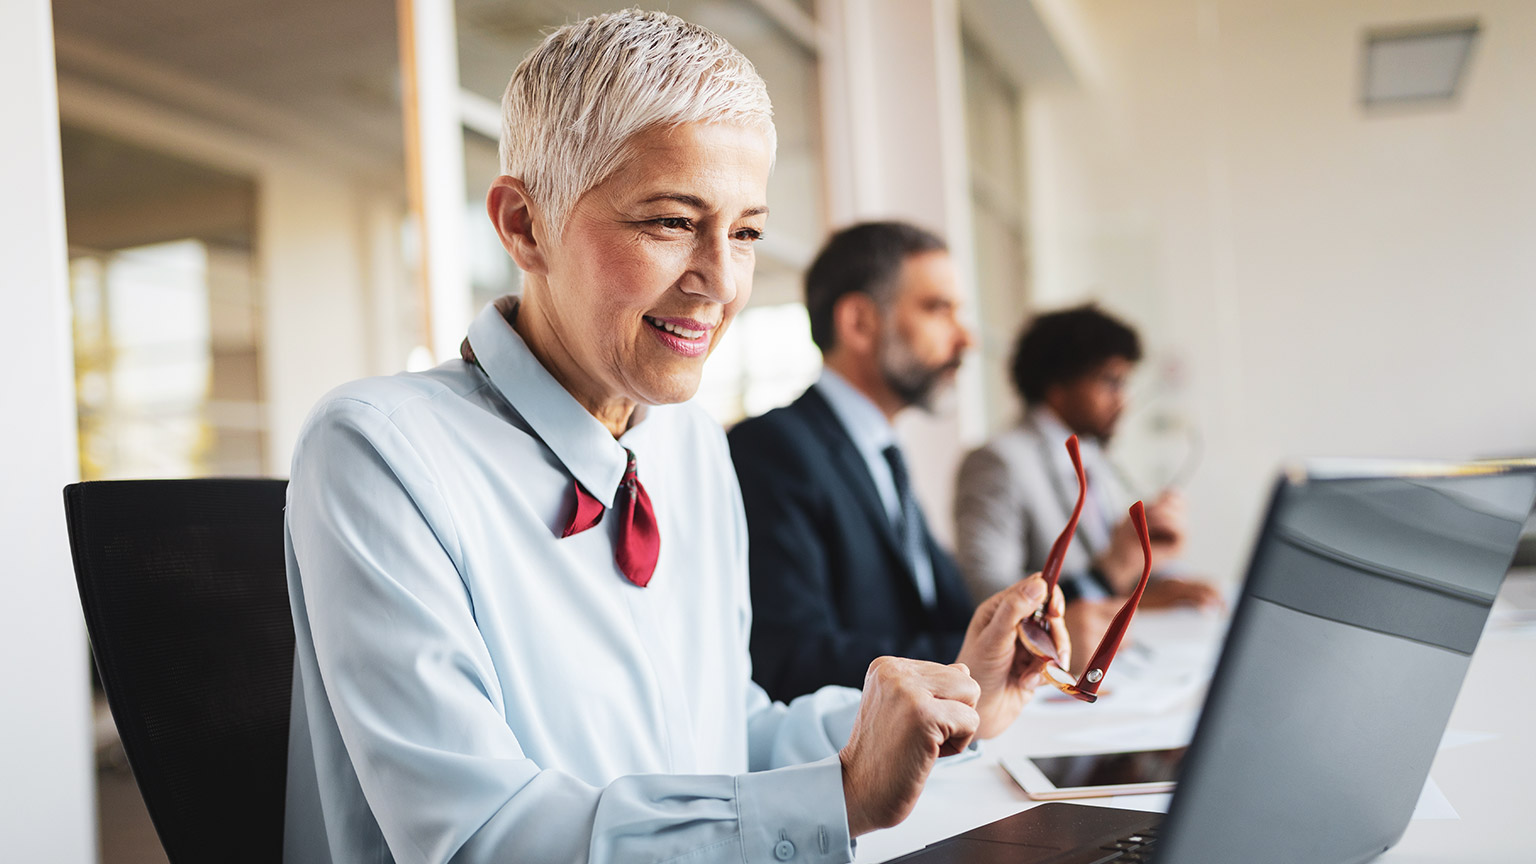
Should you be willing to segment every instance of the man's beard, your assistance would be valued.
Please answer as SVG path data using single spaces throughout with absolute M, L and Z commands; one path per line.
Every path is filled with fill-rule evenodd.
M 877 359 L 881 376 L 886 384 L 906 406 L 915 406 L 931 413 L 938 396 L 946 390 L 962 360 L 958 357 L 937 366 L 928 366 L 920 360 L 893 329 L 888 328 Z

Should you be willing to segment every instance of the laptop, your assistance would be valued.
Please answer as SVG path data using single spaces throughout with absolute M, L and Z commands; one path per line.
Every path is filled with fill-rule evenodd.
M 1130 864 L 1147 861 L 1169 864 L 1352 864 L 1374 858 L 1402 837 L 1423 786 L 1473 653 L 1536 496 L 1536 460 L 1453 464 L 1317 461 L 1284 473 L 1277 483 L 1167 816 L 1069 803 L 1047 803 L 932 845 L 897 860 L 925 864 Z

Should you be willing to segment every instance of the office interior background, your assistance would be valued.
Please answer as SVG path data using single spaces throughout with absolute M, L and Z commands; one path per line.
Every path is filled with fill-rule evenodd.
M 978 339 L 953 400 L 934 416 L 902 419 L 918 489 L 938 535 L 948 538 L 952 474 L 961 454 L 1019 415 L 1005 371 L 1014 336 L 1028 312 L 1094 299 L 1139 326 L 1149 349 L 1115 453 L 1141 492 L 1181 478 L 1190 503 L 1189 569 L 1229 583 L 1239 577 L 1272 474 L 1286 459 L 1314 455 L 1466 458 L 1536 453 L 1536 242 L 1536 89 L 1536 3 L 1510 0 L 673 0 L 655 4 L 721 33 L 758 65 L 774 101 L 780 143 L 753 299 L 712 361 L 699 399 L 725 424 L 791 400 L 818 372 L 799 297 L 799 276 L 829 230 L 860 218 L 903 217 L 950 238 Z M 9 559 L 0 611 L 0 828 L 6 860 L 77 862 L 114 859 L 119 800 L 103 797 L 98 828 L 97 761 L 111 722 L 93 714 L 89 661 L 64 530 L 60 487 L 77 479 L 285 474 L 294 436 L 313 401 L 343 380 L 427 366 L 452 354 L 473 311 L 518 282 L 483 216 L 483 192 L 496 171 L 497 102 L 514 65 L 548 28 L 616 5 L 593 0 L 13 0 L 0 6 L 1 243 L 6 261 L 0 339 L 10 372 L 0 433 L 0 527 Z

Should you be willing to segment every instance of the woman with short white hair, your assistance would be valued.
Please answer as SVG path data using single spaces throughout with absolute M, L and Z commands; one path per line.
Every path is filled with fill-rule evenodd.
M 487 209 L 505 248 L 525 274 L 523 294 L 488 307 L 470 326 L 462 357 L 427 372 L 354 382 L 327 394 L 308 419 L 293 460 L 287 513 L 288 573 L 297 642 L 285 849 L 286 861 L 851 861 L 851 837 L 904 819 L 937 758 L 1007 728 L 1036 684 L 1039 666 L 1018 652 L 1014 628 L 1044 602 L 1040 579 L 1026 580 L 982 604 L 958 664 L 947 666 L 885 657 L 873 664 L 863 692 L 831 687 L 787 705 L 771 703 L 749 677 L 746 526 L 722 431 L 690 403 L 705 360 L 750 294 L 754 244 L 764 232 L 774 136 L 767 90 L 747 60 L 716 35 L 665 14 L 630 11 L 598 16 L 555 31 L 516 68 L 504 99 L 502 171 L 487 195 Z

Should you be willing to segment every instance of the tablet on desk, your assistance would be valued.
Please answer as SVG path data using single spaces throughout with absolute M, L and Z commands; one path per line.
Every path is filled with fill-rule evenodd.
M 1168 749 L 1022 756 L 1007 756 L 1002 759 L 1002 765 L 1032 800 L 1049 800 L 1170 792 L 1173 788 L 1186 747 Z

